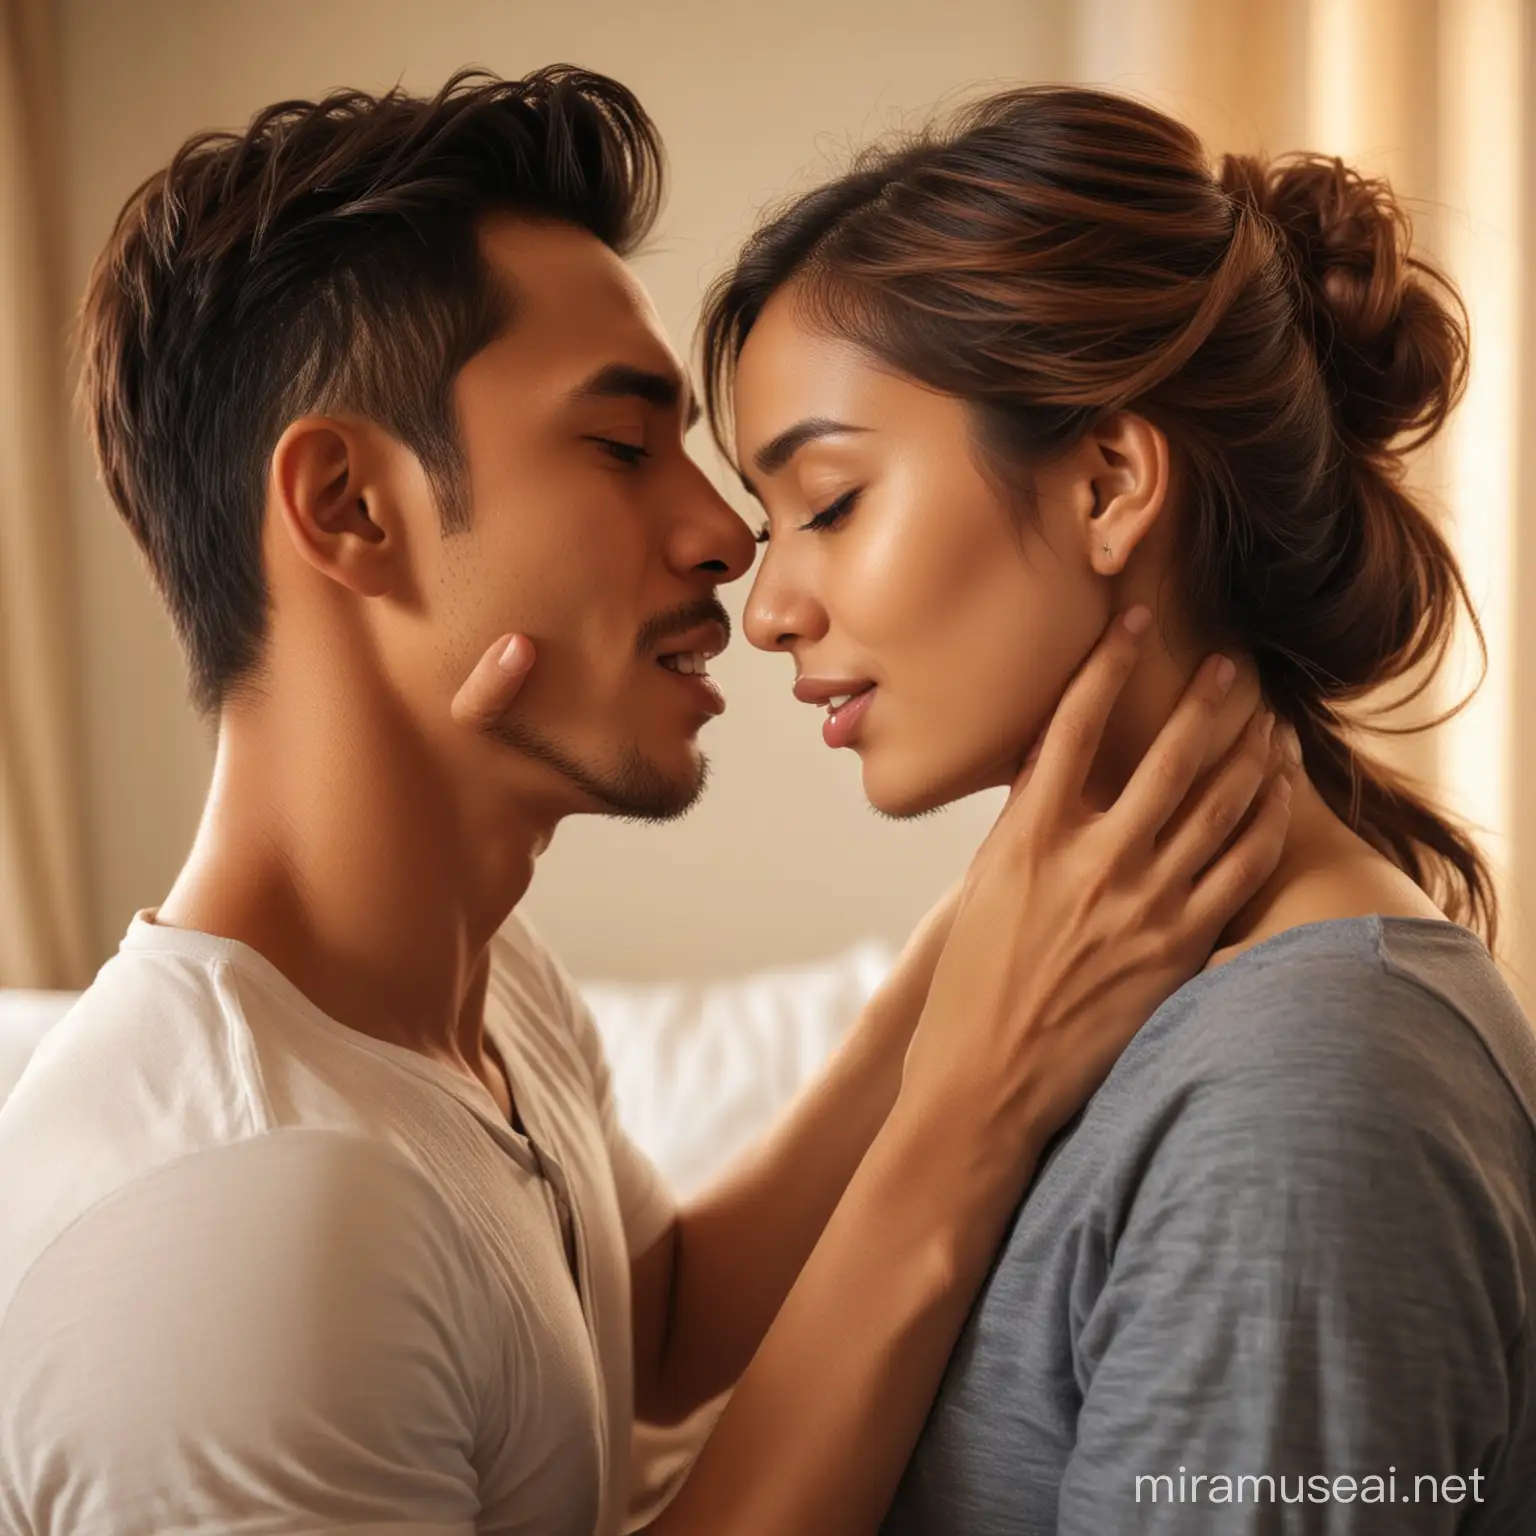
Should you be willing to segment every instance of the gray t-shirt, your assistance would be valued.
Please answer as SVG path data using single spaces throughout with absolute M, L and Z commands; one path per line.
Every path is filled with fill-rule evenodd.
M 1194 978 L 1151 1017 L 1082 1114 L 1051 1146 L 952 1359 L 942 1390 L 884 1528 L 886 1536 L 1111 1536 L 1115 1533 L 1402 1532 L 1536 1533 L 1536 1037 L 1480 941 L 1465 929 L 1435 920 L 1368 917 L 1309 924 L 1283 933 Z

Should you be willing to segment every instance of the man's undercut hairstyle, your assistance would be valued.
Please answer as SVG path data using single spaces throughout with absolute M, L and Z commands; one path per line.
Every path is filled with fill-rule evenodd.
M 630 253 L 652 228 L 663 192 L 663 151 L 654 125 L 629 89 L 606 77 L 559 64 L 510 82 L 481 71 L 462 71 L 433 98 L 341 91 L 319 101 L 284 101 L 258 113 L 245 132 L 198 134 L 130 198 L 90 277 L 81 319 L 81 396 L 104 484 L 147 559 L 188 655 L 192 701 L 210 713 L 253 674 L 263 649 L 267 602 L 261 538 L 270 456 L 286 424 L 310 412 L 350 411 L 375 421 L 420 458 L 448 533 L 468 526 L 467 471 L 451 393 L 458 371 L 510 323 L 516 303 L 482 256 L 477 234 L 485 217 L 500 213 L 554 220 L 585 229 L 621 255 Z

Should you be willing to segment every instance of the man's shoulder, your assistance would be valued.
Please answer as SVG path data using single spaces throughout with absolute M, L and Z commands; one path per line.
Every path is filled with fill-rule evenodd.
M 0 1113 L 0 1309 L 9 1297 L 21 1273 L 67 1226 L 145 1174 L 190 1153 L 261 1133 L 268 1121 L 258 1079 L 232 1042 L 236 1029 L 215 980 L 197 966 L 121 954 L 108 962 L 67 1014 L 45 1034 Z
M 492 989 L 513 994 L 543 1015 L 565 1016 L 578 1009 L 579 999 L 573 982 L 553 951 L 528 919 L 514 910 L 493 937 L 489 946 Z
M 0 1266 L 0 1335 L 23 1295 L 34 1312 L 97 1282 L 106 1290 L 126 1275 L 132 1283 L 154 1287 L 188 1285 L 212 1249 L 220 1266 L 237 1265 L 275 1284 L 302 1278 L 305 1289 L 330 1279 L 352 1290 L 384 1275 L 430 1276 L 439 1285 L 476 1262 L 441 1192 L 400 1149 L 382 1140 L 334 1128 L 290 1125 L 219 1143 L 171 1148 L 107 1179 L 56 1160 L 40 1169 L 39 1186 L 11 1210 Z
M 141 1174 L 82 1211 L 37 1254 L 10 1295 L 0 1297 L 0 1478 L 23 1508 L 42 1507 L 50 1461 L 64 1461 L 108 1508 L 138 1509 L 170 1485 L 183 1498 L 194 1490 L 222 1513 L 218 1491 L 196 1483 L 210 1465 L 255 1487 L 280 1462 L 303 1469 L 312 1487 L 361 1500 L 375 1492 L 368 1478 L 388 1475 L 396 1492 L 428 1477 L 443 1492 L 476 1434 L 477 1406 L 493 1392 L 499 1333 L 487 1289 L 451 1215 L 432 1183 L 401 1154 L 383 1143 L 332 1129 L 293 1127 L 193 1152 Z M 373 1519 L 386 1519 L 390 1496 L 381 1492 Z M 82 1390 L 81 1361 L 90 1361 L 91 1392 Z

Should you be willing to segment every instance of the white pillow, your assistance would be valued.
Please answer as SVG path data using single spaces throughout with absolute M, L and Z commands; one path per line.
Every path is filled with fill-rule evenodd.
M 894 963 L 895 954 L 885 942 L 870 938 L 827 960 L 717 982 L 634 985 L 582 980 L 577 986 L 591 1007 L 612 1071 L 615 1099 L 621 1123 L 684 1199 L 698 1191 L 721 1167 L 759 1135 L 818 1070 Z

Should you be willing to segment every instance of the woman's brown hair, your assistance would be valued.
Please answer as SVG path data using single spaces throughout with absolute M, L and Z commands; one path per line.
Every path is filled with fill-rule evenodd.
M 1489 867 L 1471 837 L 1397 774 L 1357 750 L 1343 707 L 1382 684 L 1413 677 L 1417 696 L 1449 647 L 1461 606 L 1481 636 L 1454 553 L 1404 483 L 1404 456 L 1439 430 L 1464 388 L 1468 352 L 1465 311 L 1452 286 L 1410 247 L 1409 221 L 1388 187 L 1328 157 L 1223 157 L 1215 173 L 1189 128 L 1134 100 L 1086 88 L 1040 87 L 1006 91 L 969 109 L 947 128 L 862 153 L 847 173 L 776 211 L 707 298 L 702 334 L 708 418 L 723 448 L 735 362 L 767 299 L 791 281 L 802 313 L 908 376 L 967 403 L 981 460 L 1013 487 L 1027 486 L 1029 466 L 1067 449 L 1113 411 L 1136 410 L 1168 435 L 1178 483 L 1179 597 L 1200 636 L 1253 657 L 1267 699 L 1299 732 L 1310 777 L 1335 813 L 1408 874 L 1450 914 L 1495 940 L 1498 908 Z

